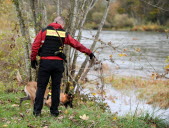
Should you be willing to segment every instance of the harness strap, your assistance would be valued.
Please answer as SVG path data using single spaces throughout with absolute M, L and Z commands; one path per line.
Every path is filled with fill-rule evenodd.
M 47 99 L 48 101 L 49 97 L 51 97 L 52 93 L 50 92 L 49 92 L 46 99 Z

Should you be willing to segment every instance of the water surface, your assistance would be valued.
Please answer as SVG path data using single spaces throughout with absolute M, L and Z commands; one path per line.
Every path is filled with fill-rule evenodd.
M 102 50 L 97 50 L 99 54 L 95 53 L 97 57 L 98 58 L 104 62 L 111 64 L 111 67 L 114 68 L 118 65 L 120 69 L 113 72 L 115 74 L 133 76 L 147 76 L 152 74 L 152 72 L 164 73 L 164 68 L 167 64 L 165 61 L 167 57 L 168 55 L 169 57 L 169 39 L 167 39 L 166 33 L 150 32 L 140 32 L 120 31 L 102 31 L 100 35 L 100 40 L 101 40 L 107 43 L 110 42 L 115 49 L 114 49 L 110 47 L 106 47 Z M 89 40 L 94 38 L 93 36 L 95 35 L 96 31 L 92 30 L 93 31 L 85 30 L 84 30 L 82 34 L 82 38 L 83 37 L 81 41 L 86 47 L 90 48 L 91 45 L 93 41 Z M 108 61 L 110 55 L 112 55 L 113 59 L 114 60 L 116 64 L 113 64 Z M 119 54 L 120 54 L 124 52 L 127 56 L 120 57 Z M 98 42 L 97 43 L 96 48 L 100 46 L 105 46 Z M 87 38 L 85 37 L 90 38 L 90 39 L 86 39 Z

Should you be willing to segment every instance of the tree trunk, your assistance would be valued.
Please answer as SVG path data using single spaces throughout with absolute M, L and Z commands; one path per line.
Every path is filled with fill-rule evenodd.
M 56 5 L 57 5 L 56 10 L 56 16 L 60 16 L 61 15 L 60 8 L 60 2 L 62 1 L 58 0 L 55 2 L 57 2 Z
M 47 11 L 46 6 L 44 6 L 43 13 L 44 20 L 44 24 L 47 25 L 48 23 L 47 15 Z
M 32 14 L 34 25 L 35 32 L 37 35 L 38 31 L 37 26 L 37 21 L 36 17 L 37 17 L 36 13 L 36 9 L 35 6 L 37 6 L 37 0 L 30 0 L 30 3 Z
M 19 0 L 13 0 L 16 10 L 18 19 L 19 21 L 20 29 L 21 33 L 24 38 L 24 43 L 25 41 L 24 45 L 25 53 L 25 63 L 27 75 L 27 78 L 29 81 L 32 80 L 31 69 L 29 59 L 29 41 L 30 37 L 29 39 L 29 34 L 28 30 L 25 25 L 24 19 L 22 15 L 22 12 L 20 8 Z

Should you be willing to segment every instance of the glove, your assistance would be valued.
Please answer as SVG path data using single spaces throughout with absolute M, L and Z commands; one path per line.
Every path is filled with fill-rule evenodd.
M 32 60 L 31 63 L 31 67 L 34 69 L 36 69 L 36 67 L 38 64 L 36 60 Z
M 95 56 L 92 52 L 89 56 L 91 60 L 92 59 L 96 57 Z

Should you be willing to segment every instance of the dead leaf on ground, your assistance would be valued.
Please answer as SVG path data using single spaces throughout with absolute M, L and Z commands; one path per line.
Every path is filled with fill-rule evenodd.
M 12 122 L 10 121 L 5 122 L 8 124 L 9 124 Z
M 58 119 L 61 120 L 65 117 L 63 116 L 59 116 Z
M 20 105 L 16 104 L 13 104 L 12 107 L 18 107 Z
M 156 128 L 157 127 L 156 124 L 152 124 L 151 126 L 152 128 Z
M 19 113 L 20 117 L 24 118 L 24 114 L 23 113 Z
M 64 114 L 68 114 L 68 110 L 66 109 L 64 112 Z
M 90 117 L 85 115 L 87 114 L 82 115 L 84 116 L 78 116 L 83 120 L 88 120 L 89 118 Z
M 3 127 L 8 127 L 8 125 L 3 125 Z
M 69 118 L 70 120 L 74 118 L 74 116 L 70 116 Z
M 30 104 L 31 103 L 25 103 L 24 106 L 26 106 Z
M 27 127 L 31 128 L 35 128 L 36 127 L 30 124 L 28 124 Z

